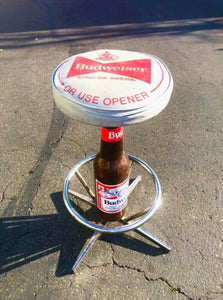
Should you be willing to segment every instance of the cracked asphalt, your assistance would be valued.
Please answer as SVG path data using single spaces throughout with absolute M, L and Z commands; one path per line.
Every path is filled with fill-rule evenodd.
M 219 300 L 223 298 L 223 234 L 222 178 L 223 170 L 222 147 L 223 138 L 222 77 L 223 63 L 223 5 L 216 1 L 193 1 L 193 10 L 185 9 L 192 1 L 183 1 L 181 8 L 174 0 L 171 6 L 161 6 L 155 1 L 140 7 L 127 1 L 105 14 L 97 14 L 100 7 L 107 9 L 102 1 L 79 1 L 75 11 L 70 0 L 62 7 L 60 1 L 21 1 L 0 1 L 2 8 L 0 15 L 0 65 L 1 145 L 0 212 L 1 216 L 0 233 L 0 300 L 99 299 L 111 300 L 122 299 L 142 299 L 157 300 L 168 299 Z M 51 76 L 55 67 L 66 58 L 77 53 L 103 48 L 110 49 L 122 49 L 150 53 L 162 58 L 172 73 L 175 85 L 171 101 L 164 111 L 151 120 L 125 128 L 125 147 L 126 151 L 146 161 L 156 172 L 160 180 L 163 194 L 162 204 L 154 217 L 142 226 L 171 246 L 172 250 L 168 253 L 135 232 L 118 235 L 102 235 L 80 265 L 75 274 L 71 274 L 71 268 L 86 241 L 91 237 L 92 232 L 75 221 L 66 210 L 62 198 L 63 182 L 70 168 L 81 159 L 98 152 L 101 128 L 79 123 L 64 116 L 55 106 L 51 89 Z M 130 197 L 129 210 L 140 210 L 153 200 L 153 185 L 144 177 Z M 84 169 L 83 174 L 91 186 L 93 184 L 91 169 Z M 82 208 L 87 216 L 92 217 L 93 210 L 86 204 Z M 142 171 L 136 168 L 135 175 Z M 92 10 L 86 11 L 89 4 Z

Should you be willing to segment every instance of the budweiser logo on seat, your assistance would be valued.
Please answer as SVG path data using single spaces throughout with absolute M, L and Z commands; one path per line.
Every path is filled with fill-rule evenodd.
M 120 75 L 129 77 L 140 80 L 146 82 L 150 84 L 151 82 L 151 59 L 142 59 L 123 61 L 119 62 L 105 63 L 98 62 L 94 60 L 81 56 L 77 56 L 74 61 L 70 69 L 67 74 L 66 78 L 74 77 L 75 76 L 86 75 L 92 73 L 101 72 Z

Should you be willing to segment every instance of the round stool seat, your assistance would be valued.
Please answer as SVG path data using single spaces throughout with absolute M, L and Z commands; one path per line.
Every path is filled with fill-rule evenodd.
M 52 81 L 54 98 L 59 109 L 68 116 L 82 122 L 105 127 L 115 127 L 128 125 L 144 121 L 156 115 L 164 109 L 168 103 L 173 89 L 173 80 L 170 72 L 164 63 L 157 57 L 147 54 L 135 52 L 119 50 L 105 50 L 104 49 L 84 53 L 72 56 L 61 63 L 56 69 L 53 74 Z

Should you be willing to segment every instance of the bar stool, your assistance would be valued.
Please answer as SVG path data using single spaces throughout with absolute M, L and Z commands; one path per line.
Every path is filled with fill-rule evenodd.
M 152 55 L 142 53 L 120 50 L 108 50 L 103 49 L 74 55 L 62 62 L 55 70 L 53 74 L 52 81 L 53 93 L 56 104 L 63 113 L 78 121 L 93 125 L 104 127 L 121 127 L 145 121 L 155 116 L 165 108 L 169 101 L 173 88 L 173 80 L 170 72 L 162 60 Z M 97 239 L 104 233 L 114 234 L 134 230 L 143 235 L 167 251 L 170 251 L 170 246 L 160 240 L 141 226 L 151 218 L 158 208 L 161 202 L 161 188 L 159 180 L 152 168 L 145 162 L 138 158 L 129 154 L 129 159 L 133 161 L 149 175 L 153 179 L 156 191 L 154 201 L 152 205 L 144 209 L 129 216 L 125 216 L 119 221 L 123 224 L 119 226 L 110 226 L 107 224 L 91 221 L 82 216 L 80 212 L 75 208 L 71 199 L 71 195 L 88 203 L 95 207 L 95 194 L 81 174 L 80 169 L 86 164 L 94 160 L 95 155 L 90 156 L 81 160 L 74 165 L 67 176 L 64 183 L 63 197 L 65 205 L 70 214 L 81 224 L 93 230 L 93 234 L 90 240 L 84 246 L 72 268 L 73 273 L 84 257 Z M 88 197 L 70 188 L 70 183 L 74 175 L 78 178 L 80 183 L 88 193 Z M 128 188 L 127 194 L 130 195 L 142 177 L 139 174 L 131 183 Z

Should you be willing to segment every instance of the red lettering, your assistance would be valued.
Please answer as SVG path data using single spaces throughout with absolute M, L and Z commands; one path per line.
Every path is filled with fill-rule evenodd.
M 111 99 L 109 98 L 104 98 L 103 103 L 103 104 L 109 106 L 107 105 L 111 105 Z
M 74 88 L 71 88 L 70 92 L 68 93 L 71 93 L 73 95 L 78 91 Z
M 142 99 L 140 94 L 135 94 L 134 96 L 137 101 L 142 101 L 144 99 Z
M 77 91 L 76 89 L 71 87 L 71 86 L 68 85 L 64 87 L 64 91 L 70 94 L 74 95 Z
M 147 92 L 141 92 L 141 93 L 130 96 L 125 97 L 113 98 L 104 98 L 103 103 L 103 104 L 107 106 L 112 105 L 112 106 L 119 105 L 125 105 L 129 103 L 135 103 L 137 101 L 142 101 L 146 98 L 149 98 L 149 94 L 148 96 Z M 100 97 L 97 97 L 97 104 L 98 102 L 98 98 Z
M 145 92 L 141 92 L 141 96 L 145 99 L 145 98 L 149 98 L 149 95 Z
M 134 96 L 130 96 L 132 97 L 127 97 L 127 101 L 130 103 L 131 102 L 135 102 Z
M 78 95 L 79 100 L 80 99 L 84 99 L 84 98 L 86 94 L 85 92 L 84 95 L 81 91 Z
M 79 92 L 78 97 L 80 100 L 83 100 L 87 102 L 91 102 L 95 104 L 98 104 L 99 98 L 98 96 L 94 96 L 90 94 L 82 93 L 84 92 Z
M 120 97 L 120 101 L 121 105 L 123 105 L 127 104 L 125 97 Z
M 91 102 L 92 96 L 93 95 L 87 94 L 86 98 L 85 96 L 85 101 L 87 102 Z
M 92 103 L 97 104 L 98 104 L 99 98 L 99 96 L 94 96 L 92 102 Z
M 117 98 L 112 98 L 112 104 L 115 105 L 115 103 L 116 103 L 120 100 Z

